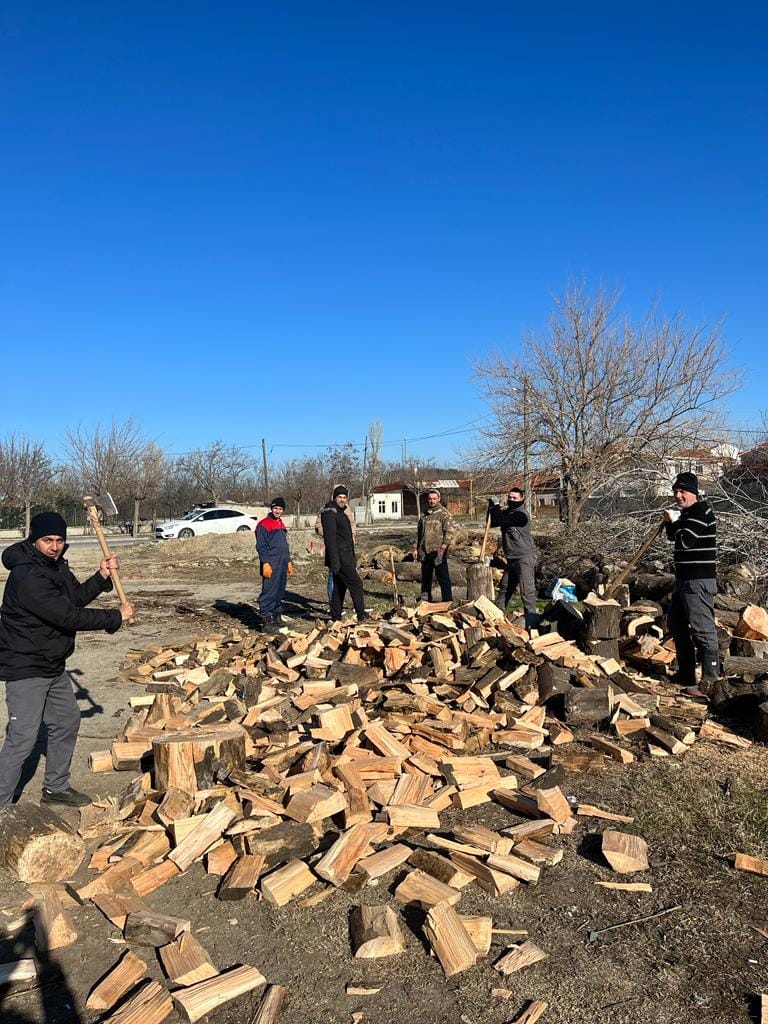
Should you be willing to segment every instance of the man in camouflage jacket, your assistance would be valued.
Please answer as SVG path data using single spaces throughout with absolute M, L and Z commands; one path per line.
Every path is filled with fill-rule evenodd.
M 453 520 L 446 507 L 442 505 L 440 492 L 436 487 L 427 491 L 427 508 L 418 520 L 417 539 L 413 549 L 414 560 L 421 561 L 421 600 L 431 601 L 432 579 L 435 574 L 440 587 L 442 601 L 452 601 L 452 594 L 447 555 L 449 547 L 455 536 L 456 530 Z

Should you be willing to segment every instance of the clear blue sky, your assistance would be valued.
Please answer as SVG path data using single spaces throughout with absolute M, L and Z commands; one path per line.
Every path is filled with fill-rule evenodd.
M 626 306 L 639 314 L 657 294 L 695 319 L 727 317 L 726 334 L 750 381 L 733 408 L 745 420 L 766 406 L 767 184 L 765 4 L 600 4 L 282 2 L 6 2 L 0 12 L 0 329 L 4 351 L 0 434 L 15 428 L 57 444 L 65 425 L 134 416 L 166 449 L 180 452 L 220 438 L 239 445 L 267 439 L 274 459 L 298 454 L 316 444 L 363 439 L 369 420 L 380 417 L 387 442 L 456 430 L 484 413 L 470 361 L 497 346 L 514 351 L 525 329 L 545 324 L 551 294 L 574 275 L 625 286 Z M 409 444 L 409 452 L 450 459 L 457 436 Z

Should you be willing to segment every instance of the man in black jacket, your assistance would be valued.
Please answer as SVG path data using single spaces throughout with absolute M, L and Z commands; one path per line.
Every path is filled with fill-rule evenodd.
M 119 567 L 116 556 L 102 559 L 98 572 L 81 584 L 72 573 L 63 557 L 66 550 L 66 523 L 58 513 L 46 512 L 32 518 L 29 537 L 3 551 L 2 562 L 10 570 L 0 611 L 0 679 L 5 680 L 8 721 L 5 744 L 0 752 L 0 808 L 13 800 L 26 759 L 34 749 L 41 721 L 47 726 L 46 768 L 41 802 L 81 807 L 91 800 L 70 787 L 70 767 L 79 728 L 80 715 L 65 664 L 74 649 L 76 633 L 81 630 L 105 630 L 113 634 L 134 613 L 131 603 L 121 604 L 119 610 L 89 610 L 85 607 L 101 593 L 112 589 L 111 570 Z
M 674 563 L 676 580 L 668 612 L 668 628 L 675 642 L 679 680 L 694 695 L 700 693 L 696 686 L 696 648 L 700 653 L 702 668 L 701 692 L 708 694 L 719 677 L 719 650 L 715 619 L 714 599 L 717 593 L 716 572 L 716 525 L 711 505 L 699 495 L 698 481 L 695 473 L 683 472 L 677 476 L 672 489 L 676 507 L 664 513 L 668 538 L 674 541 Z
M 343 486 L 337 486 L 333 492 L 332 500 L 325 505 L 321 513 L 322 532 L 325 545 L 325 563 L 333 575 L 333 592 L 331 596 L 331 619 L 336 620 L 341 619 L 345 595 L 349 589 L 358 622 L 365 620 L 369 617 L 365 613 L 362 581 L 357 571 L 355 550 L 352 529 L 346 510 L 348 503 L 348 489 Z
M 489 513 L 492 526 L 501 528 L 502 547 L 507 561 L 496 604 L 504 612 L 518 584 L 525 613 L 525 627 L 530 629 L 538 625 L 540 618 L 537 611 L 535 576 L 537 553 L 531 530 L 530 519 L 524 508 L 524 493 L 519 487 L 511 487 L 508 492 L 507 505 L 503 509 L 497 501 L 489 498 Z

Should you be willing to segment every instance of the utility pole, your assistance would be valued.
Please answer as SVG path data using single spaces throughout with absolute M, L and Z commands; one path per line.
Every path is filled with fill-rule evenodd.
M 364 521 L 367 525 L 368 521 L 368 506 L 369 504 L 367 494 L 367 461 L 368 435 L 366 435 L 364 450 L 364 455 L 362 477 L 362 498 L 364 505 L 364 510 L 365 514 Z
M 532 506 L 530 460 L 529 411 L 529 386 L 527 376 L 523 377 L 523 457 L 524 461 L 523 470 L 523 485 L 525 493 L 525 510 L 530 519 L 532 512 Z
M 267 506 L 269 502 L 269 485 L 268 474 L 267 459 L 266 442 L 263 437 L 261 442 L 263 459 L 264 485 L 265 497 L 264 502 Z
M 406 472 L 407 460 L 407 439 L 405 436 L 402 441 L 402 463 L 403 471 Z

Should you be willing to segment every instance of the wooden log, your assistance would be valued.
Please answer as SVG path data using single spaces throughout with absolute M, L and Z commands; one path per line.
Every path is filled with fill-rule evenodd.
M 455 890 L 463 888 L 473 881 L 474 876 L 464 871 L 446 857 L 434 851 L 416 847 L 409 856 L 408 861 L 413 867 L 421 870 L 439 881 Z
M 401 804 L 387 806 L 386 813 L 389 824 L 395 828 L 440 829 L 440 819 L 437 811 L 429 807 L 414 805 Z
M 241 900 L 253 891 L 267 860 L 263 854 L 245 854 L 236 860 L 223 879 L 217 893 L 217 898 L 221 900 Z
M 283 906 L 296 896 L 303 892 L 318 880 L 306 864 L 299 860 L 294 860 L 286 865 L 271 872 L 261 879 L 260 890 L 265 900 L 275 906 Z
M 420 869 L 409 872 L 395 890 L 394 897 L 398 902 L 408 905 L 413 904 L 424 910 L 444 901 L 452 905 L 458 902 L 461 898 L 461 892 Z
M 482 596 L 493 602 L 495 598 L 495 588 L 492 569 L 481 562 L 467 565 L 466 573 L 467 601 L 475 601 Z
M 478 958 L 478 951 L 456 910 L 449 903 L 445 902 L 431 907 L 427 913 L 424 929 L 425 935 L 442 966 L 446 977 L 450 977 L 475 965 Z
M 602 834 L 602 853 L 614 871 L 621 874 L 647 870 L 649 866 L 647 853 L 648 849 L 646 841 L 640 837 L 629 833 L 608 829 Z
M 138 911 L 127 916 L 123 930 L 126 941 L 137 945 L 157 947 L 165 945 L 175 939 L 183 932 L 188 932 L 192 926 L 189 920 L 161 914 L 150 911 Z
M 533 864 L 513 854 L 506 855 L 490 854 L 487 858 L 487 864 L 492 868 L 510 875 L 514 878 L 530 883 L 538 882 L 540 875 L 540 868 Z
M 532 941 L 528 940 L 521 944 L 511 947 L 494 965 L 494 969 L 506 976 L 517 972 L 546 958 L 547 954 Z
M 735 631 L 737 636 L 751 640 L 763 641 L 768 640 L 768 612 L 756 605 L 748 605 L 743 609 Z
M 460 919 L 471 939 L 479 956 L 486 956 L 490 951 L 493 935 L 493 920 L 491 916 L 459 914 Z
M 345 793 L 323 783 L 319 783 L 307 789 L 295 792 L 285 809 L 285 814 L 299 823 L 309 823 L 322 820 L 344 811 L 348 808 L 348 803 Z
M 276 984 L 271 984 L 266 990 L 257 1012 L 250 1024 L 276 1024 L 282 1011 L 283 1006 L 287 997 L 288 990 L 283 986 Z
M 534 794 L 537 807 L 541 816 L 550 818 L 559 824 L 571 817 L 573 812 L 567 799 L 559 787 L 544 789 L 537 789 Z
M 142 897 L 154 891 L 179 874 L 180 870 L 173 862 L 165 860 L 135 875 L 128 881 L 131 887 L 138 896 Z
M 624 765 L 632 763 L 635 759 L 635 755 L 630 751 L 626 750 L 615 743 L 602 736 L 595 735 L 590 738 L 591 745 L 597 750 L 606 755 L 618 763 Z
M 523 857 L 537 865 L 556 866 L 562 859 L 565 852 L 561 849 L 548 846 L 533 839 L 522 839 L 514 844 L 514 852 L 515 856 Z
M 40 953 L 47 953 L 57 949 L 71 945 L 77 940 L 77 933 L 69 914 L 63 907 L 59 893 L 52 887 L 42 894 L 36 903 L 34 911 L 35 945 Z
M 567 692 L 564 699 L 565 717 L 567 724 L 571 725 L 592 724 L 603 721 L 611 717 L 613 710 L 613 688 L 604 686 L 585 689 L 573 689 Z
M 768 675 L 768 659 L 760 658 L 747 658 L 728 656 L 723 659 L 722 671 L 724 675 L 739 677 L 746 681 L 750 682 Z
M 236 817 L 236 813 L 222 800 L 208 814 L 200 816 L 200 820 L 168 856 L 182 871 L 186 870 L 193 862 L 205 853 L 229 826 Z
M 0 810 L 0 864 L 16 878 L 24 882 L 52 882 L 71 877 L 82 861 L 85 850 L 84 842 L 73 833 L 62 819 L 48 808 L 27 803 L 8 804 Z
M 362 959 L 370 959 L 395 955 L 405 950 L 405 944 L 396 914 L 390 906 L 361 906 L 353 909 L 350 919 L 350 934 L 355 957 Z
M 93 773 L 101 773 L 113 770 L 112 754 L 110 750 L 92 751 L 88 757 L 88 764 L 89 770 Z
M 547 1009 L 549 1004 L 541 1000 L 532 1000 L 519 1016 L 509 1024 L 537 1024 Z
M 652 725 L 645 727 L 645 734 L 649 741 L 672 754 L 677 755 L 683 754 L 688 750 L 688 746 L 671 734 L 662 729 Z
M 765 876 L 768 876 L 768 860 L 740 853 L 736 853 L 734 863 L 734 867 L 738 870 L 745 871 Z
M 159 948 L 158 955 L 165 973 L 172 982 L 184 986 L 188 986 L 215 976 L 219 973 L 205 948 L 190 932 L 184 932 L 173 942 Z
M 92 1010 L 109 1010 L 132 988 L 143 978 L 147 970 L 147 963 L 129 949 L 123 955 L 118 962 L 92 989 L 86 1001 L 86 1008 Z
M 199 790 L 211 788 L 218 772 L 227 773 L 244 767 L 247 733 L 240 725 L 233 723 L 223 723 L 209 727 L 163 735 L 152 740 L 152 749 L 154 760 L 154 783 L 157 790 L 163 791 L 173 787 L 193 795 Z
M 396 869 L 408 860 L 412 852 L 412 848 L 404 844 L 395 844 L 362 859 L 358 862 L 356 870 L 364 875 L 369 881 L 380 877 Z
M 588 601 L 584 603 L 583 610 L 585 626 L 585 638 L 587 641 L 616 640 L 621 636 L 621 620 L 623 611 L 617 601 L 597 601 L 592 603 Z
M 227 1002 L 259 987 L 265 984 L 265 977 L 255 968 L 244 964 L 225 971 L 213 978 L 199 982 L 194 985 L 175 991 L 173 997 L 179 1011 L 184 1019 L 192 1024 Z
M 104 1021 L 103 1024 L 161 1024 L 173 1011 L 173 1002 L 170 994 L 156 981 L 147 981 L 143 987 L 117 1011 Z
M 339 837 L 315 866 L 315 872 L 322 878 L 337 886 L 343 884 L 349 877 L 358 862 L 370 852 L 375 826 L 365 823 L 354 826 L 343 833 Z

